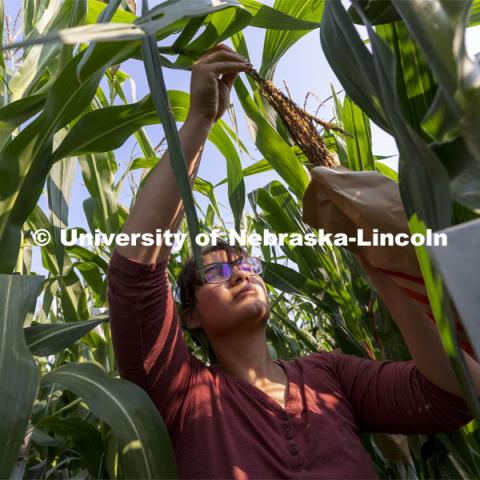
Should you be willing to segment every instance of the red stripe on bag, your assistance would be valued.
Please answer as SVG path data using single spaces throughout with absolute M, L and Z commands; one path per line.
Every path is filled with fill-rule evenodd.
M 415 276 L 404 273 L 386 269 L 377 267 L 376 266 L 377 270 L 378 270 L 386 274 L 394 276 L 408 280 L 419 284 L 424 285 L 424 282 L 422 277 Z
M 401 286 L 400 288 L 410 297 L 415 300 L 424 304 L 429 305 L 429 301 L 428 296 L 422 294 L 410 289 L 406 287 Z

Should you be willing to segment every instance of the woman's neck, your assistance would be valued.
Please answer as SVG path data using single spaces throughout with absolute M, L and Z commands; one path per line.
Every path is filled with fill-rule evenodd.
M 266 334 L 265 329 L 256 332 L 243 335 L 236 334 L 235 337 L 210 340 L 217 359 L 216 365 L 219 369 L 224 371 L 233 376 L 241 378 L 256 386 L 260 386 L 266 383 L 280 381 L 283 377 L 283 370 L 272 359 L 266 343 Z

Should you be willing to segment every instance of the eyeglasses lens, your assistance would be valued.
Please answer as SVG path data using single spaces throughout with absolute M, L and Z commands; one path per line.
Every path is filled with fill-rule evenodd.
M 262 265 L 258 258 L 246 257 L 232 263 L 218 263 L 210 265 L 205 268 L 205 278 L 208 283 L 220 283 L 230 279 L 233 271 L 233 265 L 237 265 L 242 271 L 249 272 L 250 275 L 257 275 L 262 273 Z

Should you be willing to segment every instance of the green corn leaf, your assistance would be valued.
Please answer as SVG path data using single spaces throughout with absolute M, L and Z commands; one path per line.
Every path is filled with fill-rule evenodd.
M 78 417 L 72 417 L 60 418 L 57 416 L 53 416 L 44 418 L 37 423 L 36 428 L 40 431 L 53 432 L 62 438 L 70 440 L 72 448 L 80 454 L 91 475 L 96 479 L 101 473 L 101 465 L 104 446 L 100 432 L 90 423 Z
M 1 48 L 8 49 L 48 43 L 57 43 L 72 44 L 90 42 L 119 42 L 143 39 L 150 35 L 160 36 L 172 33 L 181 26 L 177 25 L 172 31 L 172 27 L 178 20 L 191 18 L 227 8 L 240 6 L 236 0 L 171 0 L 159 5 L 146 14 L 136 19 L 134 23 L 103 23 L 89 24 L 71 28 L 65 28 L 53 33 L 24 40 Z
M 202 16 L 190 19 L 185 27 L 181 32 L 175 41 L 172 46 L 172 51 L 178 51 L 186 48 L 188 44 L 197 33 L 198 31 L 203 25 L 207 16 Z
M 98 17 L 97 24 L 106 24 L 111 20 L 114 15 L 120 4 L 121 0 L 109 0 L 108 6 L 104 9 Z M 82 69 L 92 54 L 93 50 L 95 47 L 95 42 L 91 42 L 84 53 L 80 61 L 76 67 L 76 74 L 79 81 L 81 78 Z
M 310 228 L 304 224 L 301 219 L 301 212 L 299 204 L 281 183 L 277 181 L 273 181 L 263 189 L 258 189 L 255 193 L 255 199 L 256 205 L 262 209 L 262 219 L 264 223 L 260 230 L 267 228 L 273 232 L 286 233 L 290 232 L 304 234 L 310 232 Z M 320 281 L 319 269 L 320 265 L 320 260 L 319 256 L 321 248 L 314 249 L 310 247 L 302 246 L 293 246 L 285 245 L 282 249 L 286 256 L 297 264 L 300 272 L 305 275 Z
M 345 96 L 342 112 L 343 126 L 344 130 L 352 136 L 345 136 L 344 140 L 348 156 L 349 168 L 356 171 L 367 170 L 371 170 L 375 169 L 372 151 L 370 121 L 366 114 L 347 96 Z
M 57 260 L 55 248 L 52 242 L 46 245 L 41 247 L 42 262 L 44 267 L 51 272 L 54 276 L 58 276 L 61 288 L 60 299 L 61 297 L 63 315 L 66 321 L 78 321 L 87 319 L 89 315 L 87 303 L 86 293 L 75 271 L 71 268 L 72 264 L 69 257 L 65 255 L 63 270 L 61 271 Z M 53 239 L 52 226 L 44 213 L 37 204 L 28 218 L 28 222 L 33 232 L 40 229 L 48 231 Z
M 62 46 L 58 44 L 49 44 L 47 45 L 35 45 L 26 49 L 25 55 L 21 65 L 16 72 L 9 83 L 9 87 L 11 91 L 11 100 L 17 100 L 37 90 L 37 85 L 42 83 L 47 68 L 51 68 L 52 61 L 59 57 L 61 52 Z M 83 23 L 85 19 L 87 8 L 87 0 L 67 0 L 60 2 L 50 2 L 48 6 L 35 26 L 36 34 L 43 35 L 66 28 L 74 27 Z
M 425 58 L 439 83 L 452 101 L 452 108 L 456 106 L 453 97 L 459 86 L 458 74 L 464 74 L 474 62 L 466 57 L 464 50 L 464 33 L 471 1 L 461 2 L 451 2 L 444 0 L 414 0 L 407 2 L 391 0 L 395 7 L 401 16 L 411 34 L 424 54 Z M 463 61 L 467 62 L 462 67 L 461 71 L 458 71 L 457 56 L 461 56 Z M 442 34 L 438 35 L 439 30 Z
M 172 446 L 165 426 L 157 410 L 145 391 L 136 385 L 125 380 L 111 378 L 98 366 L 92 363 L 71 363 L 54 370 L 42 378 L 42 387 L 59 384 L 81 397 L 96 416 L 107 423 L 121 442 L 125 459 L 126 478 L 164 479 L 175 478 L 175 463 Z
M 435 267 L 431 259 L 425 246 L 416 247 L 417 256 L 427 291 L 429 300 L 435 320 L 445 351 L 449 357 L 472 413 L 476 418 L 478 423 L 480 420 L 480 403 L 477 394 L 471 381 L 463 355 L 459 345 L 456 333 L 456 326 L 451 314 L 451 310 L 450 301 L 439 271 Z M 409 225 L 411 233 L 417 233 L 426 234 L 426 225 L 414 214 L 409 220 Z
M 429 109 L 437 91 L 437 84 L 422 54 L 403 23 L 399 22 L 392 24 L 379 26 L 375 29 L 377 34 L 391 49 L 396 61 L 397 83 L 396 88 L 399 101 L 404 113 L 404 117 L 409 121 L 410 125 L 416 132 L 423 134 L 421 127 L 424 118 Z M 431 140 L 428 135 L 423 135 L 426 142 Z
M 0 261 L 0 271 L 11 271 L 18 253 L 21 227 L 38 200 L 52 161 L 52 145 L 54 133 L 66 125 L 81 113 L 88 106 L 105 71 L 109 66 L 120 63 L 123 59 L 128 58 L 139 46 L 135 44 L 109 43 L 100 43 L 95 46 L 95 50 L 84 69 L 84 83 L 78 83 L 75 72 L 77 64 L 82 54 L 74 58 L 59 75 L 48 95 L 44 110 L 41 115 L 26 127 L 0 154 L 0 246 L 5 254 Z
M 176 62 L 176 65 L 185 66 L 190 66 L 193 60 L 197 58 L 206 51 L 245 28 L 250 22 L 253 16 L 246 10 L 241 8 L 239 9 L 231 9 L 219 11 L 209 15 L 205 21 L 206 26 L 203 32 L 188 45 L 182 49 L 182 53 Z
M 304 19 L 302 13 L 297 17 L 295 14 L 297 9 L 290 9 L 288 13 L 275 7 L 273 8 L 258 1 L 254 0 L 239 0 L 242 5 L 253 15 L 250 26 L 272 30 L 281 30 L 285 31 L 296 30 L 312 30 L 320 27 L 320 21 L 311 21 L 308 19 Z M 310 11 L 304 15 L 310 17 Z
M 379 97 L 380 86 L 376 77 L 370 73 L 374 71 L 373 60 L 341 2 L 327 1 L 325 6 L 320 33 L 320 38 L 323 51 L 332 69 L 344 88 L 348 96 L 381 128 L 390 133 L 391 129 L 381 105 Z
M 116 164 L 115 158 L 112 152 L 105 153 L 88 153 L 79 157 L 79 162 L 84 182 L 91 196 L 93 207 L 93 224 L 102 232 L 108 234 L 117 233 L 120 228 L 120 222 L 118 206 L 112 186 L 114 179 Z M 101 129 L 103 125 L 99 124 L 96 128 Z M 105 122 L 104 127 L 109 124 Z M 59 148 L 63 148 L 61 144 Z
M 375 166 L 375 169 L 380 173 L 386 176 L 397 183 L 398 183 L 398 173 L 387 165 L 381 161 L 376 161 L 374 162 Z
M 98 255 L 90 250 L 78 245 L 75 245 L 66 247 L 67 252 L 69 253 L 71 258 L 74 257 L 80 260 L 87 262 L 95 263 L 104 274 L 107 274 L 108 265 L 107 261 L 106 261 Z
M 266 172 L 272 170 L 272 167 L 266 159 L 262 159 L 243 169 L 242 173 L 244 177 Z M 227 183 L 228 179 L 226 177 L 215 185 L 216 187 Z
M 235 147 L 224 130 L 218 126 L 218 128 L 213 128 L 208 138 L 214 143 L 226 160 L 227 168 L 228 197 L 230 206 L 233 214 L 235 227 L 239 232 L 241 225 L 240 224 L 245 203 L 245 187 L 240 157 Z
M 99 15 L 106 9 L 106 5 L 103 1 L 97 0 L 88 0 L 88 12 L 86 18 L 86 24 L 96 24 L 98 20 Z M 134 14 L 128 11 L 121 9 L 117 9 L 114 13 L 111 19 L 112 23 L 133 23 L 138 17 Z
M 472 2 L 453 2 L 438 0 L 432 0 L 426 3 L 416 0 L 405 2 L 395 0 L 394 3 L 413 37 L 424 55 L 442 90 L 441 99 L 436 99 L 437 104 L 444 101 L 448 102 L 449 116 L 461 125 L 461 133 L 476 159 L 480 164 L 480 142 L 478 132 L 478 123 L 480 119 L 480 66 L 476 60 L 468 55 L 465 44 L 465 33 L 469 17 L 469 12 Z M 437 35 L 436 31 L 441 31 L 443 35 Z
M 214 209 L 212 210 L 217 214 L 218 218 L 221 218 L 220 212 L 216 198 L 214 192 L 214 186 L 209 182 L 205 180 L 200 178 L 197 176 L 194 183 L 194 190 L 202 194 L 208 198 L 210 202 L 210 206 Z
M 46 98 L 46 94 L 37 94 L 35 95 L 31 95 L 23 99 L 11 102 L 0 109 L 0 148 L 2 148 L 10 138 L 15 129 L 42 110 L 44 106 Z
M 50 212 L 50 221 L 53 235 L 52 236 L 53 244 L 58 265 L 58 271 L 62 273 L 64 264 L 64 247 L 61 242 L 61 229 L 66 229 L 68 225 L 68 217 L 70 194 L 73 183 L 76 164 L 69 159 L 65 159 L 53 165 L 47 179 L 48 204 Z M 65 136 L 65 132 L 61 131 L 56 134 L 55 141 L 58 142 Z
M 468 26 L 470 27 L 479 25 L 480 23 L 480 0 L 474 0 L 471 4 L 471 8 L 470 13 L 469 22 Z
M 135 159 L 134 159 L 129 168 L 129 170 L 141 169 L 145 168 L 147 169 L 151 169 L 159 162 L 160 158 L 158 157 L 148 157 L 144 158 L 140 157 Z
M 361 0 L 360 2 L 365 13 L 371 24 L 376 26 L 399 21 L 401 18 L 395 9 L 390 0 L 375 0 L 371 1 L 367 0 Z M 354 7 L 350 6 L 348 12 L 353 21 L 357 24 L 363 25 L 362 19 L 356 12 Z
M 84 115 L 72 129 L 69 135 L 55 153 L 55 158 L 60 159 L 67 155 L 78 155 L 88 152 L 112 150 L 122 145 L 130 135 L 143 126 L 160 122 L 150 95 L 135 104 L 131 105 L 109 107 L 92 111 Z M 227 162 L 228 194 L 237 230 L 239 227 L 245 201 L 245 191 L 240 158 L 236 149 L 225 130 L 226 124 L 220 120 L 212 127 L 208 139 L 216 146 Z M 168 96 L 170 105 L 176 121 L 185 121 L 189 108 L 189 94 L 179 91 L 169 91 Z M 148 160 L 137 161 L 132 164 L 131 168 L 150 168 L 159 161 L 156 157 Z M 95 192 L 97 197 L 101 198 L 105 193 Z M 108 181 L 104 188 L 104 192 L 108 191 Z M 89 170 L 94 171 L 94 165 L 93 161 Z
M 23 333 L 23 325 L 30 322 L 35 309 L 36 300 L 43 282 L 43 277 L 37 276 L 7 275 L 0 275 L 0 332 L 0 383 L 2 387 L 2 401 L 0 405 L 0 413 L 3 420 L 0 425 L 0 436 L 3 445 L 0 455 L 0 478 L 9 478 L 24 439 L 34 400 L 38 389 L 39 377 L 38 368 L 27 347 Z
M 261 76 L 268 79 L 272 79 L 277 64 L 280 59 L 290 47 L 311 30 L 311 28 L 303 30 L 277 30 L 269 29 L 266 33 L 262 58 L 262 64 L 259 72 Z M 322 16 L 325 4 L 325 0 L 304 0 L 300 2 L 293 2 L 290 0 L 276 0 L 273 8 L 292 17 L 311 22 L 317 25 L 312 28 L 318 28 L 318 23 L 322 21 Z
M 151 91 L 152 99 L 159 116 L 162 120 L 164 130 L 168 145 L 170 163 L 177 180 L 180 193 L 183 203 L 189 229 L 191 244 L 197 267 L 203 276 L 203 263 L 201 250 L 195 239 L 199 232 L 199 226 L 191 189 L 190 182 L 185 159 L 179 138 L 174 118 L 170 108 L 162 70 L 158 57 L 156 41 L 154 37 L 150 36 L 143 41 L 143 53 L 147 78 Z
M 372 48 L 374 67 L 380 88 L 379 93 L 380 99 L 385 111 L 388 115 L 400 154 L 399 174 L 401 194 L 408 218 L 415 213 L 431 228 L 440 229 L 450 225 L 451 217 L 450 189 L 447 171 L 433 151 L 429 149 L 419 136 L 405 121 L 396 94 L 396 65 L 394 56 L 387 46 L 376 34 L 361 10 L 358 11 L 367 27 Z
M 30 36 L 38 19 L 37 19 L 39 7 L 40 2 L 36 1 L 31 1 L 25 0 L 21 3 L 23 3 L 23 19 L 22 23 L 23 23 L 22 27 L 25 37 Z
M 276 263 L 265 263 L 264 278 L 267 283 L 280 290 L 286 293 L 298 295 L 308 298 L 314 298 L 321 294 L 321 285 L 307 277 L 286 266 Z
M 32 354 L 36 356 L 48 356 L 59 352 L 68 347 L 101 323 L 108 321 L 108 316 L 102 316 L 102 318 L 94 320 L 69 323 L 70 324 L 36 324 L 25 328 L 24 331 L 27 344 Z
M 100 269 L 96 263 L 92 262 L 76 262 L 71 266 L 79 271 L 86 284 L 90 287 L 93 295 L 93 302 L 95 307 L 102 307 L 106 305 L 107 298 L 107 286 Z

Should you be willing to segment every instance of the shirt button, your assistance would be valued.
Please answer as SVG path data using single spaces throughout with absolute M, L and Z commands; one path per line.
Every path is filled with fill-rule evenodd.
M 295 445 L 291 445 L 289 448 L 290 452 L 294 455 L 297 455 L 299 452 L 299 450 L 297 446 Z
M 289 430 L 285 432 L 285 435 L 287 439 L 292 439 L 294 436 L 292 431 L 290 430 Z
M 294 470 L 298 471 L 302 470 L 303 464 L 304 463 L 297 463 L 293 464 L 293 466 Z

